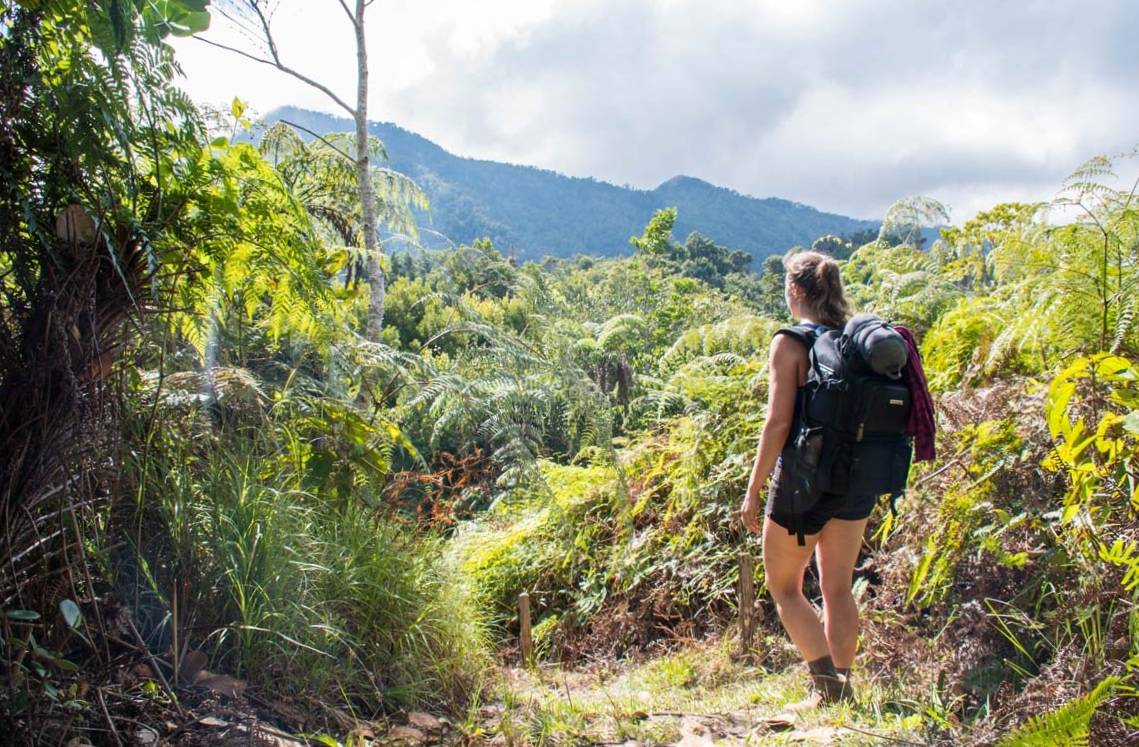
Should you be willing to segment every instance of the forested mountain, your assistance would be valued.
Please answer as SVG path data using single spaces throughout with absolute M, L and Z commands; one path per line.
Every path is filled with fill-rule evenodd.
M 420 216 L 421 240 L 427 246 L 468 243 L 485 236 L 505 252 L 523 258 L 584 253 L 605 256 L 630 254 L 629 237 L 638 234 L 656 210 L 667 206 L 679 209 L 675 232 L 681 238 L 694 230 L 724 246 L 746 251 L 758 260 L 796 245 L 809 245 L 820 236 L 848 234 L 877 226 L 876 222 L 821 212 L 807 205 L 776 198 L 757 199 L 689 176 L 677 176 L 648 191 L 616 186 L 590 178 L 569 177 L 549 170 L 456 156 L 427 139 L 391 123 L 372 123 L 369 130 L 386 144 L 392 169 L 411 176 L 424 189 L 431 202 L 430 212 Z M 316 133 L 345 132 L 352 130 L 348 119 L 285 106 L 266 115 L 269 122 L 288 120 Z

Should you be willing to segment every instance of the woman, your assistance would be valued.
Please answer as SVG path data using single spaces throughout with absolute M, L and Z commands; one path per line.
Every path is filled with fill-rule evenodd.
M 802 341 L 790 335 L 776 333 L 770 348 L 768 411 L 740 515 L 747 530 L 761 532 L 758 516 L 761 488 L 774 470 L 763 526 L 763 557 L 767 587 L 774 599 L 781 622 L 809 668 L 816 695 L 814 701 L 833 702 L 854 696 L 848 680 L 856 649 L 859 629 L 858 611 L 852 592 L 852 578 L 867 521 L 877 497 L 825 494 L 803 519 L 806 544 L 799 546 L 791 517 L 779 500 L 781 484 L 778 460 L 792 430 L 797 400 L 807 379 L 809 353 Z M 816 328 L 843 328 L 850 315 L 836 261 L 818 252 L 802 252 L 785 259 L 786 277 L 785 296 L 791 315 L 805 326 Z M 804 572 L 813 552 L 816 556 L 823 599 L 823 624 L 803 592 Z

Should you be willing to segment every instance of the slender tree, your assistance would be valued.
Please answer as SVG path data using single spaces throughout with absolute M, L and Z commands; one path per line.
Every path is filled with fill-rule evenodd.
M 343 157 L 344 150 L 353 147 L 355 133 L 331 133 L 306 143 L 292 124 L 283 121 L 268 128 L 261 138 L 260 151 L 276 168 L 291 191 L 318 224 L 329 230 L 329 239 L 345 247 L 360 247 L 362 227 L 355 160 Z M 376 168 L 374 172 L 373 186 L 377 223 L 401 235 L 417 238 L 413 207 L 424 209 L 428 206 L 427 197 L 411 178 L 390 169 Z M 345 276 L 346 283 L 354 289 L 366 271 L 366 258 L 361 252 L 354 252 Z M 387 159 L 380 139 L 369 137 L 369 146 L 373 159 Z
M 366 335 L 371 340 L 378 340 L 382 328 L 385 287 L 385 276 L 380 262 L 381 250 L 378 239 L 377 211 L 367 128 L 368 122 L 368 63 L 365 24 L 365 13 L 372 0 L 355 0 L 351 7 L 348 0 L 336 0 L 353 27 L 357 56 L 357 85 L 355 106 L 351 105 L 325 84 L 286 63 L 282 56 L 272 29 L 272 20 L 278 0 L 226 0 L 219 5 L 220 13 L 251 38 L 259 49 L 253 50 L 242 49 L 200 36 L 201 41 L 274 68 L 319 91 L 353 118 L 355 126 L 355 163 L 360 204 L 364 251 L 370 290 Z

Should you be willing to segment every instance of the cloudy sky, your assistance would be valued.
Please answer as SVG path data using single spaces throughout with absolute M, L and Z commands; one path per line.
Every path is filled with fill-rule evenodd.
M 378 0 L 368 10 L 372 119 L 395 122 L 460 155 L 521 163 L 648 189 L 678 173 L 690 175 L 758 197 L 782 197 L 857 217 L 878 218 L 897 197 L 924 193 L 948 204 L 957 223 L 1000 201 L 1049 199 L 1069 173 L 1090 156 L 1131 151 L 1139 142 L 1139 96 L 1134 95 L 1139 64 L 1139 2 L 1098 0 L 1004 2 L 883 0 L 459 0 Z M 354 101 L 355 63 L 351 29 L 336 0 L 281 0 L 273 22 L 284 60 Z M 188 93 L 204 103 L 223 103 L 238 95 L 262 113 L 287 103 L 335 113 L 328 99 L 278 73 L 192 40 L 176 41 Z M 208 37 L 253 48 L 217 17 Z

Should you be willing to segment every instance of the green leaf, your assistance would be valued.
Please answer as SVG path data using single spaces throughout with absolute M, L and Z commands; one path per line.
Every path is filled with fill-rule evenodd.
M 71 673 L 78 672 L 79 668 L 76 664 L 67 659 L 60 657 L 53 657 L 52 662 L 60 671 Z
M 1056 378 L 1051 387 L 1046 400 L 1047 422 L 1051 436 L 1056 440 L 1069 426 L 1067 415 L 1067 406 L 1075 390 L 1075 383 L 1066 377 L 1067 371 Z
M 927 551 L 923 556 L 918 567 L 914 572 L 907 595 L 906 604 L 912 603 L 921 590 L 922 584 L 929 572 L 933 558 L 933 552 Z
M 209 12 L 190 12 L 181 17 L 180 22 L 172 26 L 172 33 L 176 36 L 188 36 L 205 31 L 209 28 L 211 18 Z
M 246 109 L 246 103 L 237 97 L 234 97 L 231 104 L 231 110 L 232 116 L 236 119 L 241 119 Z
M 316 742 L 327 747 L 343 747 L 342 744 L 330 736 L 322 734 L 301 734 L 302 737 L 310 741 Z
M 1079 503 L 1072 503 L 1064 508 L 1061 518 L 1061 523 L 1066 524 L 1072 521 L 1078 513 L 1081 507 Z
M 40 613 L 31 610 L 18 609 L 6 611 L 6 615 L 9 619 L 24 622 L 30 622 L 40 619 Z
M 1139 435 L 1139 410 L 1128 413 L 1124 418 L 1122 422 L 1124 430 L 1136 435 Z
M 68 627 L 75 630 L 82 618 L 82 613 L 78 605 L 72 599 L 65 599 L 60 602 L 60 610 Z
M 210 14 L 206 9 L 209 5 L 208 1 L 198 0 L 151 0 L 144 9 L 142 15 L 148 30 L 160 38 L 170 35 L 185 37 L 207 30 L 210 24 Z
M 39 645 L 34 636 L 30 636 L 30 644 L 32 652 L 35 656 L 48 661 L 52 661 L 56 658 L 55 654 Z

